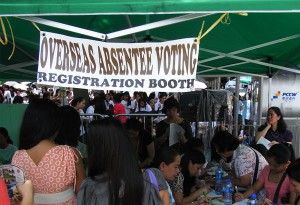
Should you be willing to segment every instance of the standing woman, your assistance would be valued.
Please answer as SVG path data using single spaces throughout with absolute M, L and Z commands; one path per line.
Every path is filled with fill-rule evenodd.
M 127 91 L 123 93 L 123 101 L 122 99 L 121 104 L 123 104 L 124 108 L 125 108 L 126 114 L 130 114 L 131 112 L 131 98 L 129 92 L 128 93 Z M 127 116 L 126 116 L 127 119 L 131 117 Z
M 297 197 L 295 203 L 293 204 L 298 205 L 300 205 L 300 158 L 298 158 L 291 164 L 287 170 L 287 173 L 292 185 L 293 185 L 294 188 L 296 193 L 297 193 Z
M 82 162 L 79 152 L 75 149 L 65 145 L 56 145 L 54 140 L 58 133 L 61 123 L 61 114 L 58 106 L 52 101 L 48 99 L 36 99 L 29 104 L 25 112 L 20 130 L 20 150 L 16 152 L 12 160 L 12 164 L 21 168 L 24 172 L 25 178 L 31 180 L 33 183 L 35 192 L 34 197 L 34 204 L 70 205 L 76 204 L 76 193 L 79 189 L 83 173 L 79 171 L 79 167 L 83 167 Z
M 164 146 L 169 146 L 169 142 L 170 126 L 171 123 L 174 123 L 180 126 L 184 129 L 184 133 L 177 133 L 180 142 L 173 145 L 181 154 L 182 152 L 183 154 L 185 145 L 188 139 L 192 138 L 192 130 L 189 122 L 182 118 L 178 115 L 179 104 L 177 100 L 175 98 L 171 97 L 164 102 L 164 106 L 162 111 L 165 115 L 166 113 L 167 118 L 159 122 L 157 126 L 156 127 L 156 138 L 155 142 L 157 147 Z
M 260 137 L 264 137 L 268 140 L 272 142 L 273 144 L 278 142 L 281 143 L 286 142 L 291 143 L 293 138 L 293 135 L 291 131 L 287 130 L 287 126 L 283 118 L 281 111 L 278 107 L 271 107 L 268 109 L 267 116 L 267 120 L 265 124 L 258 128 L 258 132 L 255 138 L 256 143 L 260 138 Z

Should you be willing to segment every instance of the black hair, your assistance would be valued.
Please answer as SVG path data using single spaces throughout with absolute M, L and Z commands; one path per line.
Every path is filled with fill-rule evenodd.
M 127 120 L 125 126 L 127 130 L 132 130 L 140 132 L 143 128 L 141 123 L 138 119 L 134 118 L 131 118 Z
M 123 96 L 127 95 L 128 97 L 127 101 L 126 102 L 127 106 L 131 106 L 131 98 L 130 93 L 126 91 L 126 92 L 123 93 Z M 124 99 L 124 98 L 123 97 L 123 99 Z
M 70 106 L 66 105 L 60 107 L 61 117 L 62 121 L 59 132 L 55 139 L 55 143 L 62 145 L 68 145 L 73 147 L 77 147 L 78 143 L 78 139 L 80 135 L 80 130 L 81 120 L 78 112 L 73 108 Z
M 180 156 L 179 152 L 174 148 L 170 147 L 162 147 L 157 153 L 155 156 L 154 162 L 154 166 L 158 168 L 163 161 L 166 165 L 168 165 L 172 163 L 175 161 L 177 156 Z
M 79 103 L 83 101 L 85 99 L 82 97 L 78 97 L 74 99 L 71 101 L 71 106 L 74 107 Z
M 138 166 L 138 162 L 129 139 L 125 130 L 120 121 L 111 117 L 100 120 L 94 121 L 90 123 L 88 131 L 87 147 L 88 159 L 88 175 L 93 181 L 98 182 L 95 176 L 104 175 L 109 183 L 109 205 L 126 204 L 142 204 L 143 194 L 143 177 L 141 171 Z M 124 196 L 119 199 L 119 191 L 122 180 L 125 184 Z
M 280 115 L 280 118 L 277 123 L 277 131 L 281 133 L 284 133 L 286 131 L 287 127 L 287 126 L 283 118 L 282 112 L 281 112 L 280 108 L 276 107 L 270 107 L 268 110 L 268 114 L 270 110 L 273 110 L 279 117 Z
M 23 97 L 16 95 L 18 96 L 15 96 L 13 100 L 13 104 L 22 104 L 23 102 Z
M 252 147 L 252 148 L 256 150 L 262 154 L 264 158 L 266 158 L 268 154 L 268 149 L 262 144 L 255 144 L 250 146 Z
M 143 102 L 144 102 L 145 109 L 147 105 L 146 99 L 142 98 L 141 97 L 138 101 L 138 111 L 140 111 L 141 107 L 140 105 L 142 101 Z
M 8 133 L 8 130 L 6 128 L 2 127 L 0 127 L 0 134 L 2 134 L 6 140 L 8 142 L 6 143 L 13 144 L 13 142 L 10 137 Z
M 167 97 L 168 96 L 166 92 L 160 92 L 159 95 L 159 99 L 161 99 L 163 97 Z
M 148 97 L 147 101 L 149 102 L 150 100 L 155 99 L 155 92 L 151 92 Z
M 200 150 L 198 149 L 203 149 L 204 147 L 203 140 L 199 138 L 191 137 L 193 138 L 189 138 L 186 144 L 187 150 L 197 149 Z
M 47 91 L 43 93 L 43 98 L 46 99 L 50 99 L 50 92 Z
M 181 160 L 181 171 L 184 177 L 183 190 L 184 188 L 184 196 L 189 196 L 191 193 L 191 189 L 195 184 L 195 177 L 191 177 L 188 168 L 189 162 L 191 162 L 193 164 L 204 164 L 205 162 L 205 157 L 201 151 L 197 150 L 193 149 L 195 150 L 190 150 L 186 153 L 184 155 Z
M 104 100 L 105 100 L 105 94 L 103 93 L 99 93 L 99 96 L 95 97 L 94 100 L 95 105 L 95 109 L 94 113 L 97 114 L 106 114 L 106 108 Z
M 213 138 L 211 143 L 215 148 L 217 152 L 222 153 L 226 151 L 233 151 L 238 147 L 240 143 L 239 140 L 227 131 L 220 131 L 216 133 L 215 134 Z
M 292 164 L 291 163 L 287 170 L 287 173 L 289 177 L 290 178 L 298 182 L 299 184 L 300 182 L 300 158 L 296 159 Z
M 180 107 L 178 101 L 173 97 L 171 97 L 167 99 L 164 103 L 163 110 L 162 108 L 162 113 L 166 114 L 166 110 L 174 108 L 177 108 L 178 112 Z
M 113 99 L 116 103 L 120 103 L 121 101 L 121 94 L 119 93 L 117 93 L 113 95 Z
M 272 157 L 278 165 L 286 163 L 290 160 L 291 156 L 290 150 L 284 145 L 279 143 L 274 145 L 272 145 L 267 154 L 267 157 Z
M 33 147 L 43 140 L 47 139 L 51 139 L 55 137 L 59 130 L 61 122 L 61 117 L 59 108 L 57 104 L 51 100 L 47 99 L 33 99 L 30 103 L 25 111 L 22 122 L 20 130 L 20 149 L 29 149 Z

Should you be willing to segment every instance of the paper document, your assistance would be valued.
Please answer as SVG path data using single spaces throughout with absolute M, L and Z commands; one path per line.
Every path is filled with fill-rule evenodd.
M 180 133 L 184 135 L 185 131 L 181 126 L 176 124 L 177 123 L 171 123 L 170 126 L 169 144 L 169 146 L 171 146 L 179 142 L 178 132 L 179 133 Z
M 271 146 L 270 145 L 271 141 L 267 140 L 265 137 L 261 136 L 257 142 L 257 144 L 262 144 L 263 145 L 269 150 Z
M 216 198 L 224 196 L 221 194 L 218 194 L 214 191 L 216 190 L 213 190 L 207 194 L 206 197 L 211 198 Z

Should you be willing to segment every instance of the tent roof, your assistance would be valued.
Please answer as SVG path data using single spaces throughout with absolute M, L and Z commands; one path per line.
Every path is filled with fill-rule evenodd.
M 242 0 L 195 0 L 191 1 L 183 0 L 171 1 L 137 0 L 133 1 L 115 0 L 92 0 L 86 1 L 74 0 L 56 1 L 52 0 L 40 1 L 34 4 L 27 0 L 5 0 L 0 3 L 0 16 L 7 16 L 13 31 L 13 38 L 9 29 L 8 22 L 3 18 L 9 42 L 6 46 L 0 45 L 0 80 L 34 80 L 36 76 L 39 42 L 39 31 L 31 22 L 35 22 L 41 30 L 82 38 L 97 39 L 115 42 L 144 42 L 145 35 L 150 35 L 154 42 L 164 41 L 197 36 L 203 21 L 205 21 L 204 32 L 226 11 L 248 11 L 248 16 L 239 15 L 235 13 L 231 13 L 228 18 L 220 23 L 201 40 L 197 73 L 201 76 L 222 76 L 249 75 L 266 77 L 271 76 L 279 70 L 299 73 L 300 61 L 300 25 L 297 20 L 300 16 L 300 1 L 296 0 Z M 12 51 L 13 39 L 17 48 L 9 61 L 8 59 Z M 0 27 L 0 33 L 3 40 L 3 32 Z
M 143 13 L 141 14 L 150 13 L 184 13 L 207 12 L 219 12 L 250 11 L 257 11 L 261 12 L 266 11 L 300 11 L 300 2 L 297 0 L 220 0 L 141 0 L 63 0 L 65 1 L 57 0 L 41 0 L 37 1 L 23 0 L 2 0 L 0 4 L 0 14 L 9 16 L 14 15 L 50 15 L 90 14 L 132 14 Z

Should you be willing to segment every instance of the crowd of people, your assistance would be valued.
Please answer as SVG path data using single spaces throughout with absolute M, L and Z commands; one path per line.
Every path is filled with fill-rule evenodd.
M 164 93 L 160 93 L 157 99 L 153 93 L 148 96 L 144 93 L 135 92 L 133 97 L 128 92 L 114 93 L 95 92 L 88 101 L 82 97 L 71 98 L 69 94 L 70 101 L 64 106 L 52 97 L 35 97 L 29 100 L 29 104 L 24 114 L 19 137 L 19 148 L 14 147 L 6 128 L 0 128 L 0 164 L 11 164 L 17 166 L 24 171 L 25 179 L 25 184 L 18 185 L 17 189 L 23 197 L 20 204 L 89 205 L 93 204 L 114 205 L 126 204 L 141 205 L 180 205 L 209 204 L 210 199 L 204 196 L 210 192 L 214 179 L 206 175 L 207 169 L 217 163 L 230 171 L 229 176 L 234 186 L 242 187 L 246 191 L 235 193 L 234 200 L 239 201 L 249 197 L 253 193 L 257 193 L 261 203 L 272 204 L 294 204 L 299 205 L 300 183 L 300 159 L 295 159 L 291 147 L 293 136 L 286 126 L 280 109 L 276 107 L 269 108 L 266 123 L 259 128 L 252 147 L 242 144 L 237 137 L 225 130 L 219 130 L 214 134 L 211 144 L 213 150 L 212 161 L 204 154 L 203 140 L 193 135 L 190 123 L 179 115 L 179 104 L 177 99 Z M 137 112 L 142 113 L 152 112 L 165 114 L 165 118 L 156 119 L 155 136 L 143 123 L 138 117 L 126 115 L 114 117 L 119 114 L 129 114 Z M 85 107 L 88 114 L 97 113 L 105 115 L 102 119 L 92 119 L 87 127 L 82 126 L 82 120 L 80 115 L 84 113 Z M 267 150 L 259 149 L 255 144 L 262 136 L 271 142 L 271 148 Z M 181 127 L 181 131 L 175 133 L 177 140 L 174 144 L 170 128 L 173 123 Z M 0 187 L 7 193 L 5 186 L 0 178 Z M 81 143 L 81 136 L 85 136 L 86 140 Z M 275 195 L 279 183 L 280 191 Z

